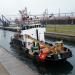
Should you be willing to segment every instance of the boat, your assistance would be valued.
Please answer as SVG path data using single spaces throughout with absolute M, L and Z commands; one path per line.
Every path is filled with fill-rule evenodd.
M 43 26 L 42 28 L 40 24 L 38 24 L 36 25 L 24 26 L 24 28 L 22 28 L 20 33 L 16 33 L 14 36 L 11 40 L 10 44 L 15 47 L 24 52 L 25 52 L 26 55 L 31 57 L 34 58 L 34 57 L 39 61 L 47 61 L 48 60 L 53 61 L 66 60 L 68 58 L 72 57 L 72 53 L 71 50 L 65 47 L 64 46 L 63 42 L 61 41 L 54 42 L 56 43 L 53 45 L 49 43 L 45 42 L 44 34 L 45 30 L 45 29 Z
M 36 61 L 44 62 L 45 61 L 53 61 L 68 60 L 66 59 L 72 57 L 72 53 L 71 50 L 65 47 L 63 41 L 56 41 L 55 44 L 51 44 L 46 42 L 45 39 L 44 32 L 45 34 L 46 30 L 45 25 L 43 25 L 39 23 L 30 23 L 32 24 L 29 23 L 27 24 L 22 25 L 20 31 L 15 34 L 14 35 L 11 39 L 11 43 L 10 41 L 11 46 L 15 47 L 16 48 L 25 53 L 26 56 L 32 58 L 32 59 L 36 59 Z

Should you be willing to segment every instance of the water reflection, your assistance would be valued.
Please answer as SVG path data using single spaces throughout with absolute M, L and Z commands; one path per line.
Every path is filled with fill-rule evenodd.
M 7 31 L 3 30 L 3 37 L 6 37 L 6 32 Z
M 70 74 L 73 68 L 73 66 L 69 63 L 71 62 L 65 61 L 64 62 L 52 63 L 46 63 L 38 64 L 40 65 L 35 64 L 37 68 L 39 73 L 42 75 L 66 75 Z

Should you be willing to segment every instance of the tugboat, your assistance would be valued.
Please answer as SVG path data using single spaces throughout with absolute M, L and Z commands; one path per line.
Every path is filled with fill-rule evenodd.
M 19 49 L 19 50 L 24 52 L 28 57 L 35 58 L 37 62 L 38 61 L 42 61 L 40 62 L 49 61 L 55 61 L 66 60 L 68 58 L 72 57 L 72 53 L 71 50 L 65 47 L 64 46 L 63 41 L 59 41 L 55 42 L 55 44 L 54 45 L 49 43 L 45 42 L 44 32 L 46 31 L 45 26 L 40 24 L 41 23 L 35 23 L 37 24 L 34 23 L 32 24 L 26 24 L 22 25 L 20 32 L 16 33 L 13 37 L 12 39 L 11 37 L 11 43 L 10 41 L 11 46 L 13 46 Z

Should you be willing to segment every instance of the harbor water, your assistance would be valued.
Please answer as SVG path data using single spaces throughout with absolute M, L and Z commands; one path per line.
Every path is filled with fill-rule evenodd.
M 65 46 L 67 47 L 72 51 L 73 57 L 72 57 L 68 59 L 66 60 L 68 61 L 57 63 L 51 63 L 37 64 L 33 63 L 31 59 L 24 57 L 26 56 L 22 53 L 18 52 L 19 51 L 15 49 L 10 46 L 11 35 L 12 36 L 13 36 L 15 32 L 8 31 L 2 30 L 0 30 L 0 47 L 4 48 L 7 52 L 14 56 L 26 65 L 32 70 L 34 70 L 32 71 L 39 75 L 74 75 L 75 71 L 75 43 L 70 42 L 66 41 L 64 41 Z M 55 40 L 56 42 L 56 39 L 54 39 L 46 38 L 46 41 L 53 44 Z M 14 61 L 13 59 L 12 61 Z

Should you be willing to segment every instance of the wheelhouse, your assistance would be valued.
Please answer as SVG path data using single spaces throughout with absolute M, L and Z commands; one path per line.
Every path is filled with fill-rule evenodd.
M 45 27 L 45 25 L 37 24 L 34 24 L 30 25 L 23 25 L 21 26 L 21 30 L 25 30 L 33 28 L 40 28 Z

